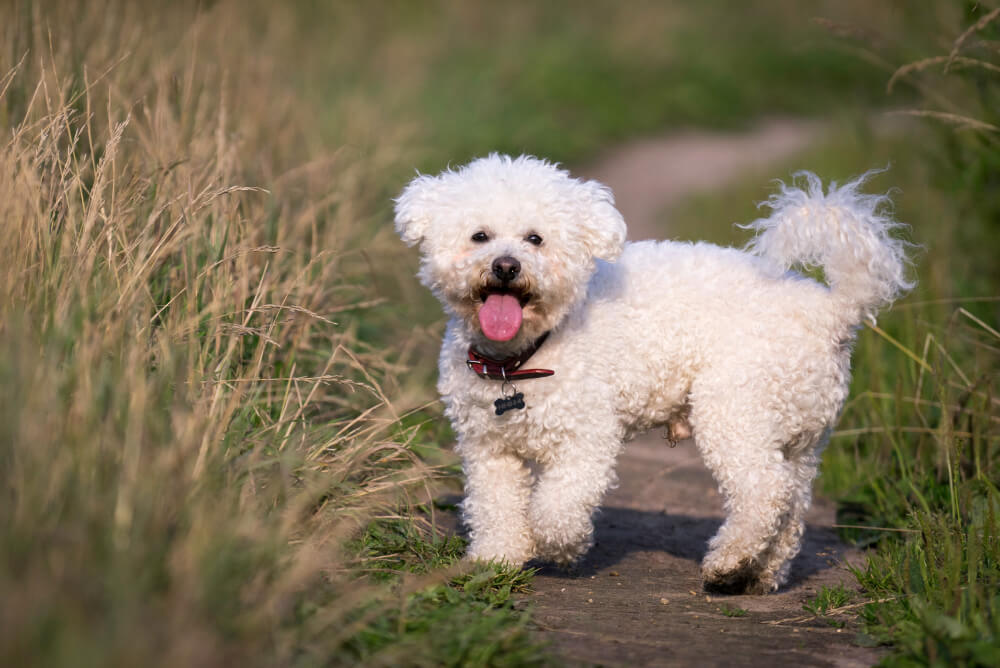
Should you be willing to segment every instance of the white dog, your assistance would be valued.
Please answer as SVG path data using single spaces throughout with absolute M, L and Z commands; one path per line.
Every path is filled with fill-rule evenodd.
M 596 182 L 578 180 L 544 160 L 493 154 L 454 171 L 414 179 L 396 201 L 396 229 L 407 244 L 421 246 L 420 280 L 441 300 L 450 317 L 441 352 L 439 389 L 455 431 L 467 481 L 463 512 L 471 537 L 469 557 L 522 563 L 535 557 L 567 564 L 581 556 L 592 544 L 592 515 L 615 478 L 614 464 L 625 440 L 661 424 L 682 435 L 689 429 L 723 493 L 727 515 L 701 566 L 707 591 L 765 593 L 781 586 L 799 549 L 821 449 L 848 393 L 850 354 L 858 325 L 913 285 L 905 279 L 904 243 L 889 236 L 896 224 L 879 211 L 888 198 L 858 194 L 863 177 L 824 195 L 819 179 L 806 173 L 807 190 L 784 186 L 768 203 L 773 215 L 752 225 L 758 233 L 746 252 L 702 243 L 651 242 L 625 243 L 626 227 L 609 189 Z M 789 271 L 794 263 L 821 266 L 830 287 Z

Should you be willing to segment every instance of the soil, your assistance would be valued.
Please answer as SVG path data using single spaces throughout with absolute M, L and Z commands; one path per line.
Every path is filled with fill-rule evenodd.
M 689 440 L 670 448 L 658 434 L 651 434 L 630 443 L 618 462 L 619 486 L 607 496 L 596 519 L 596 544 L 579 566 L 570 573 L 547 565 L 534 577 L 534 592 L 529 598 L 540 637 L 568 665 L 645 666 L 868 666 L 879 661 L 880 652 L 853 644 L 857 631 L 848 614 L 829 618 L 833 623 L 847 623 L 842 629 L 803 610 L 803 603 L 813 598 L 821 586 L 853 588 L 854 581 L 844 564 L 861 565 L 863 555 L 841 543 L 833 529 L 834 507 L 827 499 L 817 499 L 807 518 L 808 526 L 802 551 L 794 561 L 789 585 L 768 596 L 709 596 L 702 592 L 698 567 L 708 540 L 723 522 L 722 502 L 713 479 Z
M 665 239 L 667 231 L 659 223 L 662 213 L 683 199 L 697 193 L 719 189 L 749 172 L 761 172 L 765 181 L 784 174 L 767 174 L 766 167 L 794 155 L 821 139 L 824 127 L 815 122 L 775 118 L 745 133 L 689 132 L 633 141 L 613 149 L 592 164 L 574 172 L 579 176 L 597 180 L 611 188 L 614 193 L 617 207 L 627 222 L 630 240 Z
M 836 510 L 829 500 L 817 498 L 809 515 L 804 547 L 793 564 L 790 583 L 768 596 L 707 596 L 701 589 L 699 563 L 723 518 L 722 502 L 715 483 L 690 440 L 671 448 L 658 432 L 640 438 L 627 445 L 618 463 L 619 486 L 607 496 L 596 519 L 596 543 L 583 562 L 571 572 L 544 565 L 534 580 L 534 593 L 527 597 L 539 635 L 566 664 L 622 666 L 869 666 L 881 658 L 878 650 L 856 646 L 851 614 L 831 617 L 833 623 L 847 623 L 842 629 L 803 610 L 803 603 L 814 598 L 820 586 L 854 588 L 854 580 L 845 565 L 863 563 L 863 555 L 840 542 L 832 526 Z M 689 194 L 720 188 L 741 175 L 793 155 L 819 139 L 823 127 L 810 123 L 775 119 L 743 134 L 689 133 L 639 141 L 622 146 L 579 173 L 609 185 L 628 224 L 630 239 L 663 238 L 666 231 L 657 222 L 663 212 Z

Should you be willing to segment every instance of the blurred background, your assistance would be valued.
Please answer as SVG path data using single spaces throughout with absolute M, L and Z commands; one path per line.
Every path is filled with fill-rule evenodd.
M 654 214 L 657 236 L 743 244 L 746 234 L 731 223 L 752 221 L 778 179 L 804 168 L 837 181 L 888 164 L 868 190 L 893 193 L 897 218 L 910 224 L 920 287 L 858 340 L 853 398 L 828 451 L 820 486 L 840 502 L 849 524 L 908 527 L 912 541 L 856 529 L 843 537 L 874 548 L 870 570 L 858 575 L 862 595 L 887 601 L 862 608 L 868 636 L 915 660 L 945 655 L 973 663 L 991 658 L 999 622 L 997 351 L 1000 347 L 1000 151 L 1000 21 L 991 3 L 967 2 L 567 2 L 104 2 L 13 0 L 0 6 L 0 254 L 0 507 L 0 663 L 98 665 L 381 662 L 427 656 L 426 664 L 542 661 L 511 598 L 528 576 L 504 567 L 457 573 L 462 541 L 433 533 L 430 498 L 459 484 L 433 387 L 436 351 L 444 323 L 439 306 L 415 280 L 416 258 L 392 232 L 392 199 L 416 172 L 435 172 L 493 151 L 536 154 L 585 174 L 627 142 L 698 130 L 738 137 L 776 119 L 806 122 L 808 142 L 776 162 L 754 161 L 710 193 L 693 192 Z

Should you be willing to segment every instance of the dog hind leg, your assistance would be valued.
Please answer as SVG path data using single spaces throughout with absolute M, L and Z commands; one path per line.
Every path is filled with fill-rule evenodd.
M 798 461 L 793 462 L 795 481 L 795 488 L 792 508 L 779 531 L 779 535 L 765 561 L 763 570 L 765 577 L 771 579 L 778 587 L 787 581 L 793 559 L 799 553 L 805 531 L 805 515 L 811 504 L 812 483 L 816 476 L 818 464 L 816 455 L 810 453 L 809 455 L 802 455 Z
M 705 409 L 704 403 L 694 405 L 695 440 L 724 497 L 727 516 L 723 525 L 709 543 L 709 551 L 701 564 L 705 590 L 728 594 L 754 593 L 761 594 L 776 590 L 782 565 L 797 551 L 800 519 L 795 517 L 799 490 L 795 465 L 788 461 L 765 423 L 740 420 L 739 415 L 763 415 L 763 411 L 749 402 L 737 407 L 730 396 L 725 403 Z

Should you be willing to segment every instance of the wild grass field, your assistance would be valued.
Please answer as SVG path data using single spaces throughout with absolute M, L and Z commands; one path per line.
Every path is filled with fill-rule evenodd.
M 909 233 L 919 286 L 861 335 L 854 357 L 854 377 L 851 395 L 824 458 L 818 487 L 839 502 L 838 516 L 845 539 L 870 548 L 867 566 L 854 572 L 866 600 L 874 601 L 859 609 L 866 631 L 858 642 L 891 644 L 887 665 L 995 665 L 1000 659 L 1000 492 L 1000 385 L 1000 278 L 997 261 L 1000 246 L 1000 210 L 997 206 L 1000 142 L 997 108 L 997 44 L 999 12 L 979 6 L 922 58 L 901 64 L 886 75 L 887 95 L 907 85 L 920 99 L 888 112 L 896 120 L 879 130 L 836 125 L 825 142 L 789 164 L 788 173 L 804 163 L 832 178 L 845 179 L 875 164 L 890 167 L 869 185 L 893 195 L 895 215 L 912 226 Z M 747 203 L 767 199 L 760 180 L 748 180 L 724 193 L 695 198 L 669 215 L 669 228 L 681 237 L 695 233 L 721 243 L 742 243 L 746 234 L 731 223 L 752 220 L 758 213 Z
M 853 119 L 855 129 L 883 108 L 919 111 L 903 134 L 877 140 L 851 129 L 809 158 L 811 168 L 837 177 L 893 161 L 876 186 L 901 188 L 898 215 L 913 225 L 921 288 L 860 338 L 852 398 L 824 462 L 823 489 L 844 501 L 844 523 L 881 527 L 848 535 L 873 546 L 870 568 L 858 573 L 870 642 L 892 643 L 898 663 L 995 664 L 1000 624 L 998 521 L 998 219 L 997 18 L 984 4 L 944 3 L 929 12 L 854 3 L 770 3 L 738 13 L 724 3 L 466 3 L 181 3 L 22 1 L 0 6 L 0 428 L 0 663 L 7 665 L 397 665 L 527 665 L 552 661 L 528 636 L 529 617 L 512 603 L 531 573 L 461 563 L 462 541 L 434 533 L 432 498 L 458 484 L 432 385 L 441 311 L 413 278 L 413 260 L 391 232 L 391 198 L 416 169 L 435 170 L 492 150 L 535 153 L 573 165 L 622 138 L 683 127 L 743 127 L 770 113 Z M 693 202 L 670 221 L 679 236 L 697 220 L 749 220 L 725 203 L 758 201 L 748 184 L 729 197 Z

